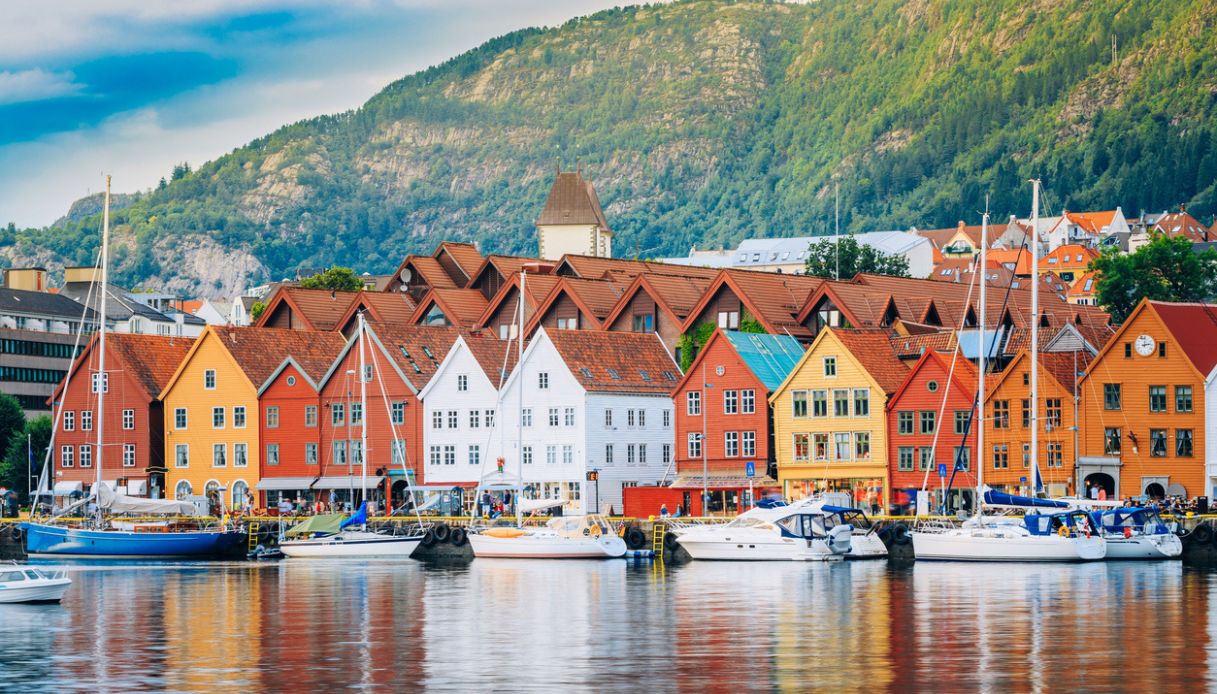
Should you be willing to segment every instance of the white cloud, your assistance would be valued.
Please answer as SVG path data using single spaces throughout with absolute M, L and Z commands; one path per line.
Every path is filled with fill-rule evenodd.
M 35 68 L 22 71 L 0 71 L 0 105 L 12 104 L 46 99 L 76 93 L 84 86 L 74 82 L 74 75 L 70 72 L 53 72 Z

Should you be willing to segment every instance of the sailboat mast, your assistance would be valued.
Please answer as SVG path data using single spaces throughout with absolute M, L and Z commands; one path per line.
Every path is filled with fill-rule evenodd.
M 517 453 L 519 472 L 517 492 L 514 501 L 516 509 L 517 527 L 522 526 L 522 505 L 524 484 L 523 479 L 523 401 L 524 385 L 523 376 L 521 372 L 517 380 L 518 388 L 517 435 L 518 433 Z M 524 334 L 524 307 L 526 274 L 525 270 L 521 268 L 518 301 L 518 316 L 519 324 L 517 338 L 517 360 L 516 369 L 520 369 L 522 365 L 522 346 Z
M 102 250 L 100 261 L 101 267 L 101 283 L 99 299 L 99 310 L 98 369 L 97 374 L 93 376 L 97 394 L 96 433 L 96 476 L 94 496 L 98 498 L 98 521 L 101 517 L 100 487 L 103 483 L 103 452 L 104 406 L 106 386 L 105 366 L 106 344 L 106 311 L 108 288 L 108 251 L 110 216 L 110 200 L 111 178 L 108 174 L 105 178 L 105 191 L 103 211 Z
M 974 505 L 978 516 L 981 512 L 981 507 L 984 497 L 983 472 L 984 468 L 984 421 L 985 383 L 987 350 L 985 340 L 985 324 L 987 304 L 987 250 L 989 214 L 987 205 L 982 218 L 982 229 L 980 245 L 980 256 L 978 274 L 980 281 L 979 298 L 978 355 L 977 413 L 975 419 L 977 435 L 977 451 L 975 459 L 977 486 L 977 494 Z
M 1039 310 L 1039 287 L 1038 262 L 1039 258 L 1038 239 L 1039 205 L 1040 183 L 1039 178 L 1031 181 L 1033 186 L 1031 244 L 1032 285 L 1031 292 L 1031 316 L 1032 320 L 1030 346 L 1030 405 L 1031 443 L 1030 460 L 1032 496 L 1036 493 L 1040 475 L 1038 449 L 1039 432 L 1038 415 L 1038 358 Z
M 361 406 L 361 482 L 360 489 L 361 501 L 366 501 L 367 484 L 367 459 L 368 455 L 367 442 L 367 427 L 368 422 L 367 413 L 365 351 L 365 323 L 364 316 L 362 312 L 358 313 L 359 354 L 359 379 L 361 386 L 360 402 Z

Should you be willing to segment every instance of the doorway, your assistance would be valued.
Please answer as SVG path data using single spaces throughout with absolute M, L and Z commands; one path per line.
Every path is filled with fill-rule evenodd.
M 1144 494 L 1154 500 L 1160 500 L 1164 498 L 1166 494 L 1166 491 L 1162 485 L 1156 482 L 1147 485 L 1145 488 Z
M 1087 475 L 1084 480 L 1084 492 L 1087 498 L 1097 498 L 1091 496 L 1090 489 L 1095 488 L 1104 490 L 1106 498 L 1111 499 L 1115 499 L 1115 480 L 1111 475 L 1099 472 Z

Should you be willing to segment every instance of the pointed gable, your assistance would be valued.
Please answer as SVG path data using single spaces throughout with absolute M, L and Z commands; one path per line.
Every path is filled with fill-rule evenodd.
M 357 314 L 364 311 L 367 322 L 401 325 L 409 323 L 417 306 L 408 294 L 400 292 L 359 292 L 339 321 L 337 329 L 346 335 L 355 327 Z
M 484 259 L 473 244 L 449 241 L 445 241 L 438 246 L 432 257 L 436 259 L 457 287 L 466 287 L 482 264 Z
M 485 311 L 488 303 L 483 295 L 475 289 L 433 289 L 423 297 L 410 320 L 412 324 L 438 326 L 446 325 L 470 328 L 475 326 Z
M 279 286 L 267 302 L 266 308 L 254 325 L 260 327 L 318 331 L 331 331 L 336 329 L 351 303 L 359 293 L 324 289 L 307 289 L 295 286 Z
M 591 183 L 583 179 L 580 172 L 559 172 L 555 178 L 543 210 L 536 222 L 536 226 L 551 225 L 594 225 L 603 230 L 610 230 L 599 200 Z
M 769 391 L 774 392 L 803 356 L 804 350 L 802 344 L 795 338 L 785 335 L 774 335 L 729 331 L 719 331 L 722 336 L 732 347 L 744 363 Z
M 829 329 L 838 340 L 866 370 L 880 387 L 890 395 L 898 390 L 908 373 L 908 367 L 899 359 L 890 342 L 890 331 L 882 329 Z
M 676 384 L 678 369 L 660 340 L 652 334 L 558 330 L 544 332 L 577 382 L 587 391 L 611 393 L 667 395 Z

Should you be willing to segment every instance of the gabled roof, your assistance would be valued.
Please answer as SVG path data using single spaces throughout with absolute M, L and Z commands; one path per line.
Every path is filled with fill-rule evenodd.
M 323 373 L 343 347 L 344 339 L 338 332 L 304 331 L 276 328 L 209 325 L 194 343 L 188 355 L 182 359 L 173 375 L 161 391 L 162 397 L 171 388 L 201 345 L 210 340 L 217 341 L 227 352 L 256 391 L 280 368 L 287 357 L 293 357 L 303 370 L 311 374 Z
M 131 374 L 143 390 L 143 394 L 150 400 L 156 399 L 191 349 L 194 338 L 175 337 L 108 332 L 106 336 L 107 356 L 113 355 L 127 372 Z M 72 378 L 80 378 L 79 371 L 88 361 L 98 343 L 98 334 L 94 335 L 70 369 Z M 57 400 L 66 382 L 66 377 L 56 387 L 51 400 Z M 107 371 L 114 368 L 107 360 Z
M 1085 268 L 1094 260 L 1100 257 L 1098 251 L 1091 247 L 1078 244 L 1066 244 L 1055 249 L 1039 259 L 1039 266 L 1041 270 L 1063 268 Z
M 437 259 L 446 254 L 465 276 L 463 282 L 457 282 L 455 278 L 451 278 L 460 286 L 466 286 L 473 277 L 475 272 L 479 269 L 484 261 L 483 256 L 472 243 L 446 241 L 439 244 L 432 257 Z
M 986 255 L 986 261 L 990 264 L 997 264 L 1011 271 L 1018 276 L 1030 277 L 1032 273 L 1032 260 L 1030 250 L 1024 246 L 1016 249 L 990 249 Z
M 525 279 L 525 306 L 535 311 L 537 307 L 541 305 L 550 294 L 560 278 L 554 275 L 546 274 L 540 275 L 528 273 Z M 508 275 L 504 284 L 490 300 L 475 326 L 484 328 L 490 319 L 508 299 L 517 293 L 520 280 L 520 274 Z M 526 324 L 531 317 L 526 309 L 525 320 Z
M 894 352 L 902 359 L 915 359 L 930 351 L 950 351 L 956 348 L 958 344 L 957 333 L 953 330 L 938 330 L 933 332 L 925 332 L 907 335 L 893 335 L 889 337 L 889 342 Z
M 488 331 L 472 331 L 462 333 L 461 338 L 467 349 L 481 367 L 489 380 L 496 388 L 505 381 L 514 369 L 519 355 L 519 344 L 514 340 L 500 340 Z
M 808 298 L 825 280 L 815 277 L 729 269 L 720 270 L 717 277 L 691 312 L 681 330 L 687 332 L 717 293 L 725 287 L 729 288 L 767 332 L 774 334 L 789 334 L 799 337 L 810 337 L 810 331 L 799 322 L 797 317 Z
M 892 301 L 891 297 L 855 282 L 845 281 L 824 280 L 818 288 L 811 293 L 796 318 L 800 323 L 805 324 L 809 321 L 813 313 L 826 298 L 832 302 L 851 324 L 856 327 L 874 327 L 878 326 Z M 920 316 L 907 315 L 902 317 L 916 321 Z
M 516 276 L 523 270 L 526 265 L 553 266 L 552 262 L 536 258 L 492 254 L 487 256 L 479 267 L 471 276 L 468 286 L 472 286 L 487 272 L 492 269 L 496 271 L 505 278 Z
M 951 351 L 942 351 L 932 350 L 926 352 L 909 368 L 901 385 L 891 396 L 888 401 L 889 408 L 901 398 L 928 363 L 933 362 L 946 374 L 951 374 L 951 388 L 953 392 L 962 393 L 967 397 L 974 396 L 977 386 L 977 367 L 969 360 Z M 952 374 L 952 360 L 955 368 Z M 947 395 L 944 390 L 943 397 Z
M 404 325 L 409 323 L 417 306 L 406 292 L 359 292 L 338 322 L 337 329 L 345 332 L 354 322 L 356 314 L 360 311 L 365 311 L 366 320 L 370 322 Z
M 1096 234 L 1101 232 L 1104 227 L 1109 227 L 1114 220 L 1116 210 L 1082 213 L 1065 211 L 1063 217 L 1077 226 L 1091 233 Z
M 1077 277 L 1068 292 L 1068 296 L 1077 297 L 1090 297 L 1097 296 L 1098 291 L 1097 284 L 1097 276 L 1095 271 L 1089 271 Z
M 410 319 L 411 323 L 418 324 L 423 320 L 433 305 L 438 306 L 451 324 L 460 327 L 474 327 L 486 309 L 488 302 L 481 292 L 471 288 L 461 289 L 451 288 L 447 289 L 433 288 L 422 299 Z
M 409 325 L 402 326 L 368 325 L 366 329 L 369 341 L 376 346 L 381 355 L 387 356 L 391 361 L 390 365 L 415 394 L 425 387 L 437 370 L 461 332 L 458 328 L 448 327 Z M 354 335 L 346 343 L 323 378 L 319 380 L 319 388 L 324 388 L 326 384 L 335 374 L 344 358 L 358 344 L 358 335 Z M 369 357 L 369 363 L 379 364 L 380 357 Z M 385 367 L 381 364 L 380 369 L 384 373 Z
M 868 372 L 885 392 L 889 394 L 895 393 L 903 382 L 908 372 L 908 367 L 900 360 L 890 344 L 890 331 L 885 329 L 838 329 L 828 328 Z
M 1215 239 L 1212 233 L 1200 222 L 1185 211 L 1162 215 L 1153 226 L 1154 230 L 1169 237 L 1184 237 L 1195 243 L 1207 242 Z
M 659 338 L 653 334 L 572 330 L 544 331 L 571 373 L 583 388 L 590 392 L 633 393 L 667 395 L 677 383 L 679 370 Z
M 83 321 L 96 322 L 96 314 L 92 309 L 88 309 L 82 304 L 64 295 L 46 292 L 0 288 L 0 312 L 25 314 L 69 321 Z
M 802 357 L 804 352 L 802 344 L 796 339 L 787 335 L 770 335 L 726 330 L 718 332 L 730 344 L 752 372 L 764 385 L 771 392 L 778 387 Z
M 624 293 L 626 287 L 621 283 L 606 279 L 601 280 L 566 277 L 561 277 L 544 301 L 537 309 L 526 327 L 526 334 L 531 334 L 549 310 L 561 296 L 569 296 L 583 314 L 591 320 L 590 329 L 600 330 L 605 318 L 609 315 Z
M 693 308 L 701 299 L 710 284 L 710 280 L 696 277 L 669 275 L 643 274 L 637 276 L 624 292 L 613 309 L 603 322 L 605 326 L 613 325 L 639 292 L 647 293 L 660 309 L 667 313 L 676 325 L 682 325 Z
M 1079 378 L 1093 360 L 1089 352 L 1083 351 L 1076 352 L 1039 353 L 1040 374 L 1049 378 L 1067 393 L 1072 393 Z M 1030 359 L 1030 352 L 1026 349 L 1020 349 L 1001 373 L 993 375 L 992 381 L 986 383 L 986 401 L 994 395 L 998 387 L 1014 374 L 1022 363 Z M 1074 369 L 1076 356 L 1077 371 Z
M 266 308 L 253 325 L 259 327 L 266 326 L 278 312 L 289 309 L 301 319 L 309 330 L 320 331 L 331 331 L 337 329 L 340 321 L 359 292 L 352 292 L 321 289 L 307 289 L 296 286 L 280 285 L 266 304 Z
M 556 264 L 554 274 L 571 275 L 587 279 L 600 279 L 610 275 L 621 275 L 631 279 L 641 274 L 675 275 L 679 276 L 712 279 L 717 276 L 719 270 L 715 269 L 635 259 L 610 258 L 573 254 L 565 254 Z
M 604 230 L 609 230 L 600 202 L 592 184 L 584 180 L 580 171 L 557 174 L 543 210 L 536 222 L 537 226 L 546 225 L 595 225 Z
M 1172 335 L 1181 348 L 1203 378 L 1209 378 L 1217 364 L 1217 304 L 1187 303 L 1148 301 L 1149 305 Z

